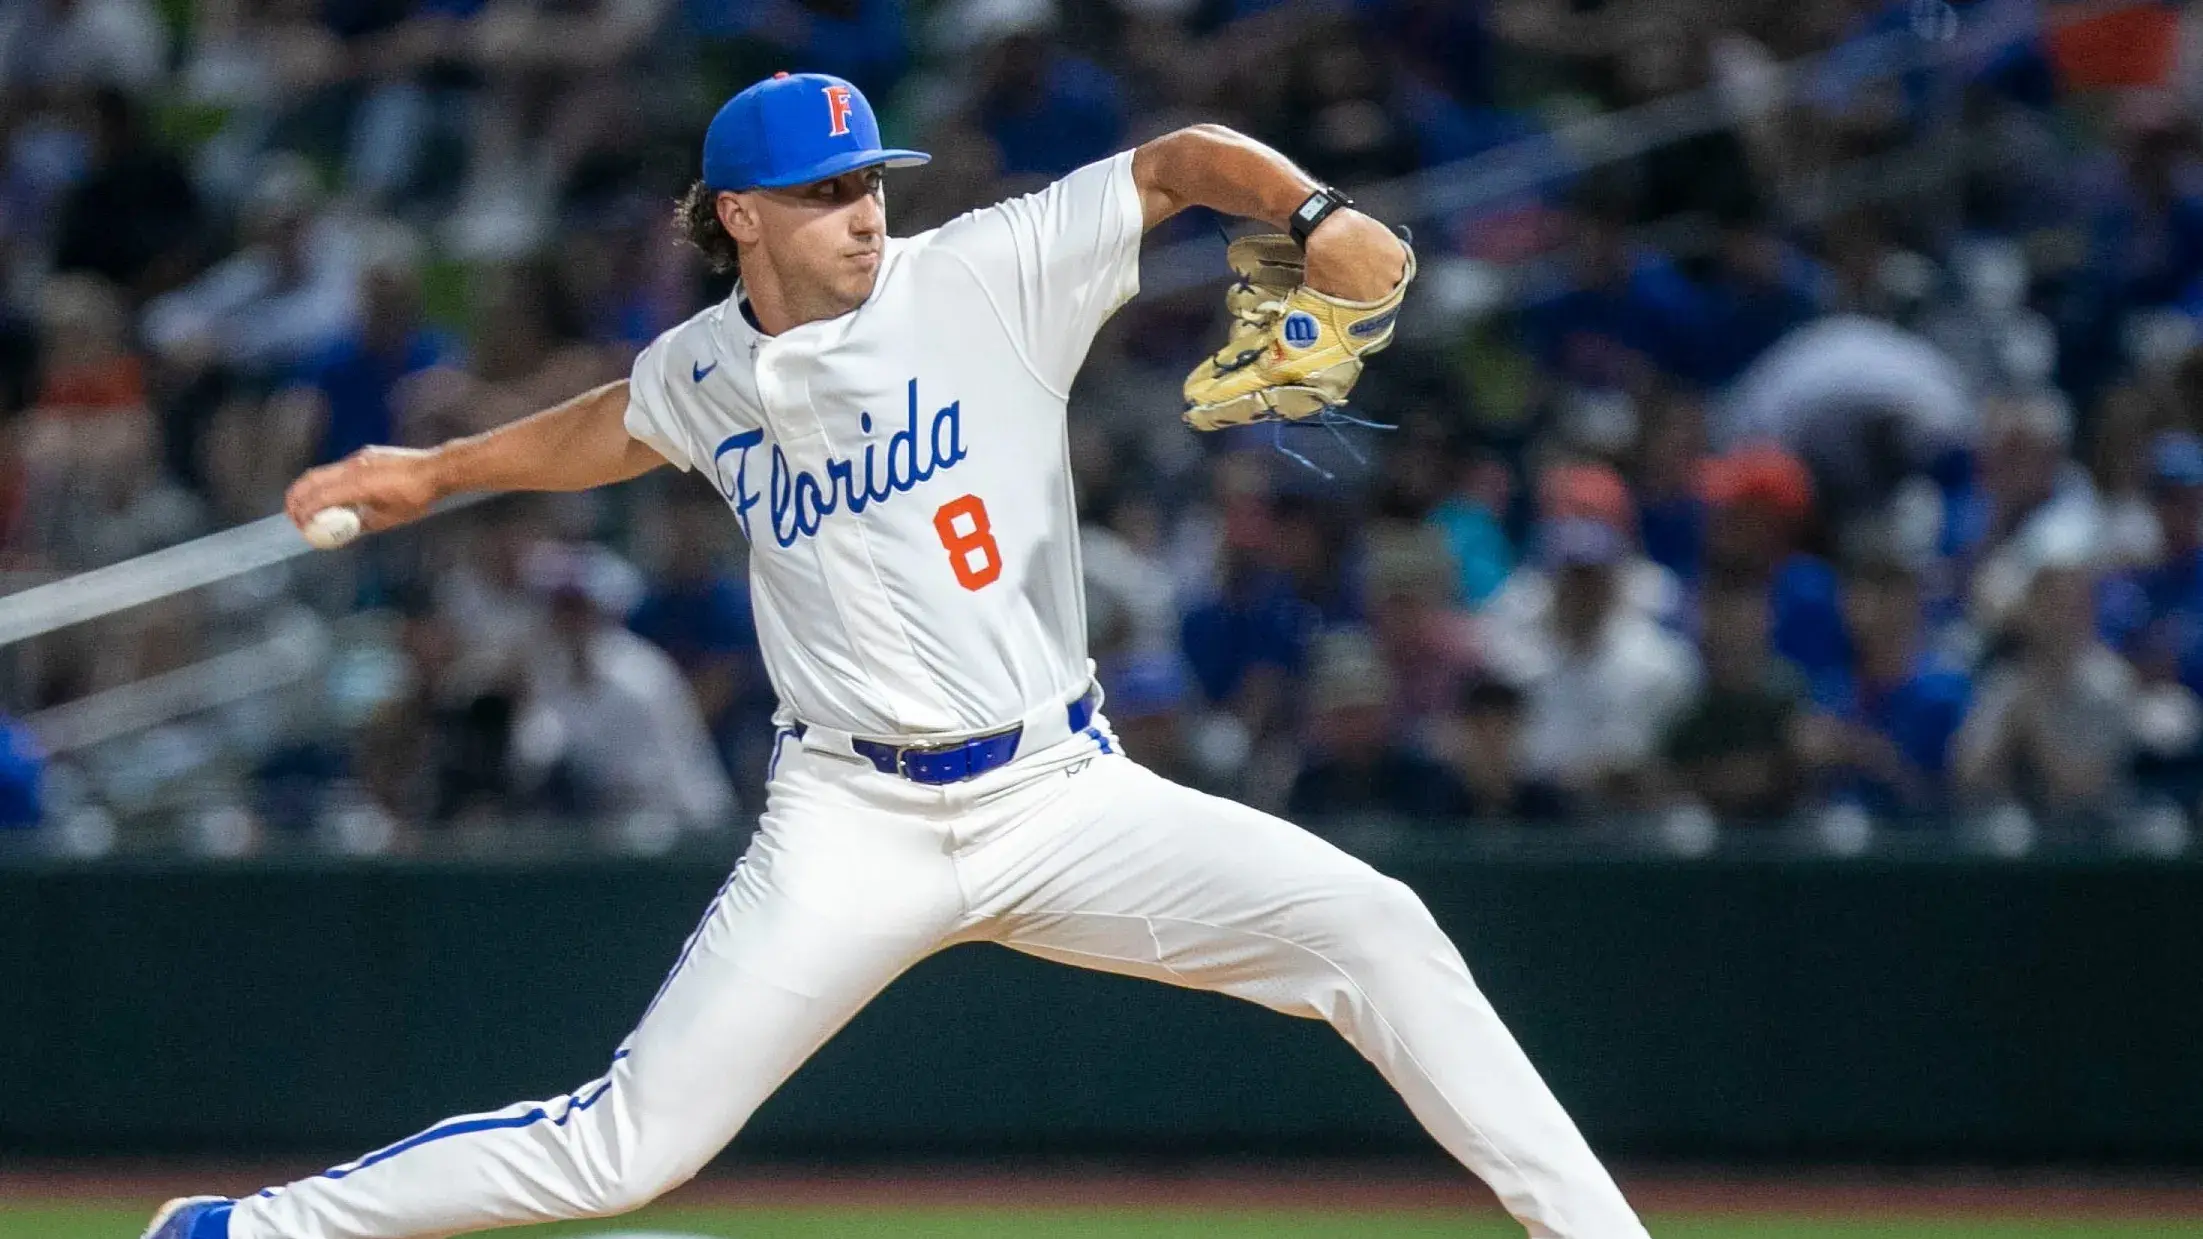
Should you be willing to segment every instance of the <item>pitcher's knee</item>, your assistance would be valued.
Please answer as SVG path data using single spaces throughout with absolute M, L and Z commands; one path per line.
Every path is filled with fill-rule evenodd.
M 590 1212 L 590 1216 L 611 1217 L 639 1210 L 687 1180 L 687 1175 L 662 1179 L 645 1176 L 628 1175 L 608 1183 L 598 1196 Z
M 1293 933 L 1308 969 L 1294 973 L 1301 982 L 1297 1005 L 1281 1008 L 1327 1020 L 1361 1045 L 1363 1033 L 1375 1030 L 1370 1018 L 1380 1010 L 1397 1014 L 1415 1007 L 1427 996 L 1459 986 L 1474 987 L 1458 955 L 1419 897 L 1404 884 L 1370 870 L 1334 884 L 1323 898 L 1300 906 Z
M 1394 957 L 1406 946 L 1443 942 L 1444 936 L 1419 896 L 1404 883 L 1371 870 L 1339 886 L 1330 896 L 1308 909 L 1305 929 L 1313 945 L 1339 962 L 1348 964 Z
M 623 1088 L 590 1114 L 587 1126 L 576 1124 L 574 1152 L 585 1188 L 583 1205 L 586 1216 L 611 1216 L 637 1210 L 691 1179 L 718 1150 L 719 1143 L 711 1132 L 686 1124 L 673 1114 L 641 1112 L 631 1091 Z
M 610 1217 L 640 1209 L 692 1178 L 707 1158 L 671 1156 L 643 1147 L 621 1160 L 593 1194 L 589 1211 L 592 1216 Z

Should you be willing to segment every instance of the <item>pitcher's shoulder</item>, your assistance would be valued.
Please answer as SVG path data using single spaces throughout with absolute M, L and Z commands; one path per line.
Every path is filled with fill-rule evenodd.
M 746 342 L 753 342 L 755 332 L 745 320 L 732 295 L 701 310 L 658 334 L 637 356 L 631 376 L 639 383 L 661 378 L 670 387 L 696 386 L 718 371 L 720 361 L 743 355 Z
M 733 309 L 733 299 L 729 296 L 703 308 L 682 321 L 664 329 L 653 340 L 650 346 L 654 348 L 680 341 L 699 341 L 717 336 L 723 331 L 729 315 L 739 316 Z
M 955 237 L 948 231 L 959 221 L 953 220 L 947 223 L 907 237 L 891 238 L 887 243 L 886 261 L 883 265 L 885 269 L 922 267 L 937 262 L 955 249 Z
M 970 210 L 926 231 L 890 241 L 891 255 L 897 250 L 914 267 L 932 266 L 944 260 L 966 262 L 981 261 L 1000 250 L 1014 235 L 1009 217 L 1018 199 L 1011 199 Z

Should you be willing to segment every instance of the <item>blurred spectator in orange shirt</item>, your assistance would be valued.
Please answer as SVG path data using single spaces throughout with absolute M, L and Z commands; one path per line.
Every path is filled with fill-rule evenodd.
M 150 443 L 151 419 L 146 400 L 144 366 L 126 339 L 125 308 L 113 287 L 94 275 L 65 275 L 50 280 L 39 307 L 44 358 L 28 427 L 26 454 L 33 472 L 52 476 L 56 483 L 84 474 L 102 475 L 141 457 Z
M 1802 549 L 1814 512 L 1814 483 L 1805 465 L 1786 451 L 1771 445 L 1754 445 L 1705 461 L 1700 477 L 1700 493 L 1706 505 L 1706 564 L 1709 571 L 1759 579 L 1767 588 L 1773 651 L 1810 676 L 1840 668 L 1847 656 L 1835 569 L 1827 561 Z

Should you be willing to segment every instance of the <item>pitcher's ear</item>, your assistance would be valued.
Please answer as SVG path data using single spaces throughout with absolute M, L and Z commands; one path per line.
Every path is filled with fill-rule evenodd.
M 755 244 L 760 240 L 761 224 L 753 202 L 745 195 L 730 191 L 722 191 L 717 196 L 715 206 L 721 224 L 738 243 L 749 245 Z

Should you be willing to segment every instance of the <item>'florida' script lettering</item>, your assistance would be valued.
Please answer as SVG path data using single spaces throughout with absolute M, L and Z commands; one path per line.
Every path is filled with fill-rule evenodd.
M 791 467 L 779 443 L 772 445 L 765 493 L 755 491 L 746 473 L 752 450 L 765 441 L 762 428 L 742 431 L 725 439 L 714 452 L 713 466 L 724 496 L 733 507 L 746 537 L 753 539 L 750 510 L 765 503 L 774 539 L 784 548 L 816 533 L 826 515 L 842 510 L 860 514 L 869 505 L 915 488 L 939 470 L 952 467 L 969 454 L 961 439 L 960 402 L 952 402 L 934 413 L 928 433 L 920 435 L 917 384 L 913 378 L 907 386 L 907 424 L 889 435 L 884 454 L 877 440 L 867 440 L 859 457 L 826 459 L 824 480 L 806 470 Z M 875 421 L 867 411 L 859 416 L 860 431 L 870 436 Z M 728 454 L 737 454 L 731 481 L 721 463 Z

